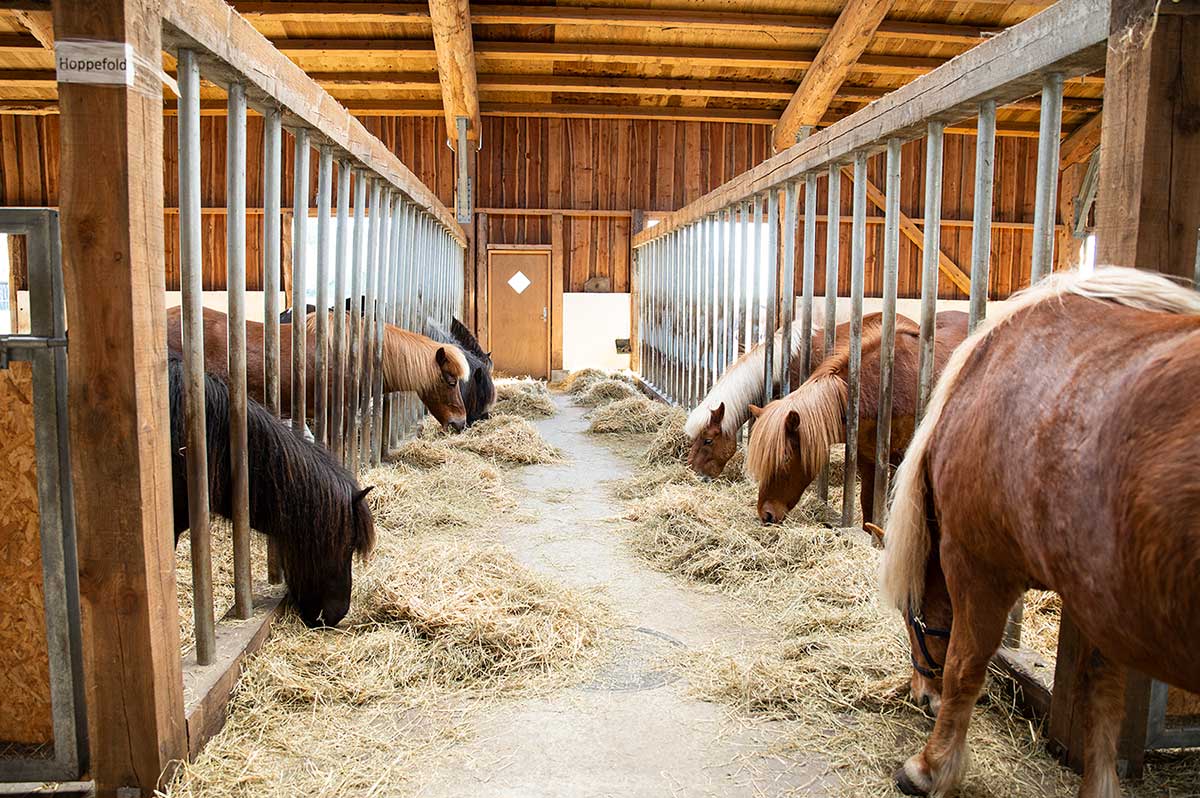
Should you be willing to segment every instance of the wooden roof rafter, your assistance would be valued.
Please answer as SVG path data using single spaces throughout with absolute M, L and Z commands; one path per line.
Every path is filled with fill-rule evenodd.
M 467 118 L 466 139 L 476 143 L 480 136 L 480 118 L 476 63 L 469 0 L 429 0 L 429 7 L 448 138 L 452 149 L 458 150 L 457 119 Z

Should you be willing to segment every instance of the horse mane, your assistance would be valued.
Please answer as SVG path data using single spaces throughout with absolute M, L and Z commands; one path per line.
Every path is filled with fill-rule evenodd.
M 435 356 L 438 349 L 444 349 L 447 356 L 454 365 L 453 374 L 460 379 L 466 379 L 470 373 L 469 362 L 456 344 L 438 341 L 421 334 L 409 331 L 394 325 L 386 324 L 384 334 L 384 351 L 383 366 L 385 382 L 393 386 L 406 386 L 402 389 L 419 391 L 428 386 L 437 384 L 441 379 L 441 372 Z
M 365 503 L 355 501 L 361 492 L 355 478 L 322 447 L 298 437 L 264 407 L 253 400 L 247 401 L 250 504 L 251 526 L 278 542 L 289 582 L 296 585 L 321 579 L 336 555 L 352 551 L 364 557 L 372 551 L 375 542 L 373 521 Z M 205 409 L 210 507 L 221 515 L 230 516 L 232 497 L 229 421 L 230 398 L 226 383 L 205 373 Z M 168 382 L 173 457 L 186 446 L 186 429 L 183 364 L 179 356 L 171 353 L 168 359 Z M 317 534 L 297 534 L 301 531 Z
M 786 397 L 769 403 L 755 423 L 746 459 L 746 470 L 760 482 L 791 465 L 794 455 L 788 441 L 787 419 L 793 411 L 799 416 L 798 436 L 804 445 L 799 448 L 799 465 L 806 473 L 815 474 L 828 460 L 830 447 L 844 438 L 844 415 L 848 397 L 847 383 L 835 373 L 812 377 Z
M 456 317 L 452 317 L 450 333 L 455 341 L 464 351 L 474 355 L 480 360 L 485 362 L 490 361 L 490 354 L 484 351 L 473 333 Z
M 426 318 L 426 330 L 431 338 L 445 343 L 457 345 L 464 354 L 470 370 L 470 379 L 465 379 L 460 382 L 460 390 L 467 416 L 468 425 L 485 418 L 496 401 L 496 391 L 492 373 L 492 362 L 489 354 L 483 351 L 478 342 L 470 332 L 457 318 L 453 318 L 451 331 L 446 331 L 434 318 Z
M 754 347 L 731 363 L 706 397 L 690 413 L 685 423 L 684 432 L 690 440 L 700 436 L 711 419 L 710 411 L 724 402 L 725 411 L 721 426 L 722 433 L 729 437 L 734 436 L 748 418 L 750 404 L 761 397 L 763 391 L 765 343 Z M 773 379 L 777 379 L 782 365 L 782 330 L 775 333 Z M 801 325 L 794 325 L 792 331 L 792 337 L 788 360 L 796 356 L 802 347 L 803 338 Z
M 880 589 L 885 599 L 903 612 L 921 606 L 931 542 L 926 517 L 926 463 L 933 434 L 968 362 L 977 349 L 995 332 L 1021 312 L 1041 303 L 1059 300 L 1068 295 L 1115 303 L 1137 310 L 1185 315 L 1200 315 L 1200 294 L 1153 273 L 1125 267 L 1098 266 L 1090 276 L 1074 271 L 1054 274 L 1011 298 L 955 349 L 936 384 L 925 416 L 915 432 L 896 477 L 893 499 L 884 539 L 885 549 L 880 569 Z

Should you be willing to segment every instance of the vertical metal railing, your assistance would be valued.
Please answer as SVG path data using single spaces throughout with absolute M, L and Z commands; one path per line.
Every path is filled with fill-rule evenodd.
M 413 311 L 403 321 L 420 333 L 427 313 L 446 325 L 462 308 L 464 236 L 447 226 L 445 209 L 420 202 L 338 141 L 301 125 L 294 127 L 292 318 L 288 382 L 292 430 L 304 436 L 307 416 L 314 418 L 315 438 L 353 471 L 383 459 L 391 431 L 384 429 L 384 405 L 394 387 L 387 380 L 387 324 L 402 321 L 395 313 L 405 290 L 418 296 L 405 299 Z M 282 269 L 282 127 L 289 110 L 268 94 L 247 95 L 252 77 L 240 76 L 210 55 L 182 46 L 177 51 L 180 81 L 179 124 L 180 269 L 182 293 L 182 337 L 186 387 L 187 469 L 197 663 L 212 663 L 216 647 L 205 407 L 200 118 L 199 90 L 203 58 L 214 66 L 210 80 L 227 90 L 225 174 L 227 341 L 227 378 L 230 392 L 229 421 L 234 618 L 250 618 L 253 606 L 248 428 L 249 402 L 258 398 L 275 417 L 282 415 L 279 298 Z M 262 358 L 247 359 L 247 113 L 250 106 L 263 115 Z M 309 337 L 306 310 L 308 293 L 309 159 L 312 146 L 318 146 L 315 276 L 317 307 L 313 336 Z M 333 163 L 337 161 L 337 215 L 332 216 Z M 279 565 L 269 557 L 268 578 L 278 578 Z M 261 386 L 261 396 L 250 397 L 249 383 Z M 263 372 L 248 375 L 248 361 Z

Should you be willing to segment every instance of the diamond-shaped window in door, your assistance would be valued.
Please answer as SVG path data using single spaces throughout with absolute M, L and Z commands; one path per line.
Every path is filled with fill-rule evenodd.
M 506 282 L 516 293 L 521 294 L 526 290 L 531 283 L 530 279 L 519 270 Z

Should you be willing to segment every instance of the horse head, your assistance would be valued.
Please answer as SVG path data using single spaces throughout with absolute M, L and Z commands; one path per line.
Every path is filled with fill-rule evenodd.
M 438 348 L 434 357 L 437 375 L 437 379 L 428 384 L 419 394 L 422 401 L 442 427 L 461 432 L 466 427 L 467 415 L 459 385 L 460 381 L 467 378 L 469 374 L 467 363 L 463 354 L 457 347 L 447 345 Z
M 373 517 L 365 498 L 372 488 L 352 490 L 349 510 L 350 516 L 350 537 L 339 542 L 338 550 L 330 560 L 321 562 L 319 567 L 311 563 L 300 564 L 290 561 L 285 553 L 284 568 L 290 597 L 302 621 L 308 628 L 335 627 L 349 611 L 353 586 L 352 569 L 354 557 L 365 558 L 373 548 L 375 536 Z
M 828 461 L 830 446 L 844 438 L 844 415 L 846 384 L 836 376 L 811 379 L 787 397 L 772 402 L 764 408 L 749 407 L 755 421 L 747 456 L 747 470 L 759 483 L 757 509 L 760 520 L 765 524 L 781 523 Z
M 711 478 L 719 477 L 728 461 L 733 457 L 737 448 L 736 434 L 726 434 L 723 428 L 723 422 L 725 415 L 725 405 L 723 401 L 716 408 L 709 411 L 709 417 L 704 425 L 692 439 L 688 457 L 688 464 L 693 471 L 701 476 Z

